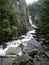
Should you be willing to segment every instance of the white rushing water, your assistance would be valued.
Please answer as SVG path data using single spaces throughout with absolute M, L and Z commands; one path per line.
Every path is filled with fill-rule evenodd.
M 31 35 L 35 33 L 35 30 L 32 30 L 28 32 L 25 34 L 27 35 L 23 35 L 20 37 L 24 37 L 22 39 L 14 40 L 7 43 L 6 44 L 8 45 L 7 48 L 4 49 L 4 51 L 1 47 L 0 50 L 0 56 L 2 56 L 6 55 L 7 50 L 11 47 L 15 47 L 20 46 L 18 45 L 23 43 L 24 47 L 25 46 L 27 45 L 25 43 L 29 42 L 33 37 L 33 35 Z M 32 27 L 36 28 L 36 26 L 32 24 L 31 16 L 29 16 L 29 23 L 30 23 Z
M 27 45 L 25 43 L 29 41 L 33 38 L 31 33 L 35 33 L 35 30 L 34 30 L 27 32 L 27 34 L 26 35 L 22 35 L 24 38 L 22 39 L 16 40 L 6 43 L 8 45 L 7 48 L 4 49 L 4 51 L 1 47 L 0 50 L 0 56 L 2 56 L 6 55 L 6 53 L 8 49 L 8 48 L 12 47 L 16 47 L 20 45 L 19 44 L 23 43 L 23 45 Z M 24 37 L 24 36 L 25 36 L 26 37 Z
M 37 28 L 32 22 L 31 16 L 29 16 L 29 23 L 30 23 L 32 27 Z

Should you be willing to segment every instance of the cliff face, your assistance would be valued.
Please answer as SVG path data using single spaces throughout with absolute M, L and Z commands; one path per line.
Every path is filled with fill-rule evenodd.
M 25 0 L 10 0 L 10 3 L 16 10 L 17 13 L 16 13 L 16 22 L 15 23 L 19 27 L 20 30 L 23 30 L 24 29 L 25 30 L 27 28 L 27 12 L 26 11 L 27 8 L 26 8 L 26 3 L 25 3 Z M 25 29 L 24 28 L 25 28 Z

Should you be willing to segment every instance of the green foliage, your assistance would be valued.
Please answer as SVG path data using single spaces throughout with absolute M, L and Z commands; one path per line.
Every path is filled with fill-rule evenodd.
M 12 36 L 16 37 L 18 34 L 18 27 L 14 26 L 12 26 L 11 32 Z
M 44 54 L 44 51 L 38 51 L 37 55 L 39 55 L 39 56 Z
M 27 22 L 26 11 L 23 10 L 26 10 L 26 5 L 25 0 L 20 1 L 19 4 L 20 2 L 20 7 L 19 9 L 18 8 L 14 7 L 11 6 L 14 4 L 10 4 L 10 0 L 0 0 L 0 45 L 3 43 L 4 46 L 4 42 L 7 41 L 11 40 L 17 36 L 21 35 L 27 31 L 27 28 L 26 24 Z M 20 11 L 18 13 L 18 11 L 20 8 Z M 11 0 L 11 1 L 12 1 L 13 0 Z M 17 1 L 16 0 L 16 2 L 17 2 Z M 22 5 L 23 5 L 23 6 L 22 7 Z
M 48 31 L 49 25 L 49 0 L 40 0 L 42 1 L 39 0 L 40 6 L 39 4 L 40 9 L 39 12 L 40 22 L 41 22 L 38 27 L 39 31 L 40 33 L 41 31 L 41 35 L 39 36 L 43 35 L 42 39 L 43 38 L 47 39 L 45 40 L 49 39 L 49 29 Z
M 37 24 L 38 29 L 36 29 L 36 36 L 38 40 L 42 41 L 43 39 L 48 40 L 49 40 L 49 0 L 39 0 L 39 1 L 33 4 L 30 9 L 31 13 L 32 19 L 36 19 L 35 18 L 37 19 L 33 21 L 37 23 L 34 24 Z
M 18 29 L 16 25 L 15 26 L 15 22 L 16 18 L 15 19 L 16 15 L 16 10 L 10 6 L 9 1 L 10 0 L 2 0 L 4 1 L 0 0 L 0 43 L 4 43 L 3 42 L 8 40 L 11 39 L 13 39 L 11 38 L 15 36 L 15 38 L 18 34 Z

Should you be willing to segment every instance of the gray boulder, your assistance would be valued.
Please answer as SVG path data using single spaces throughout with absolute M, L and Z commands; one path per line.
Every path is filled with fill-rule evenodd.
M 46 54 L 45 55 L 49 58 L 49 51 L 48 51 L 44 53 Z
M 38 48 L 31 43 L 28 43 L 25 49 L 23 50 L 32 57 L 34 57 L 34 55 L 38 52 Z

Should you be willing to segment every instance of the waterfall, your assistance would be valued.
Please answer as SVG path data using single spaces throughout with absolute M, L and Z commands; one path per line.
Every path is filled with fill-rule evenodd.
M 30 15 L 29 16 L 29 23 L 30 23 L 32 27 L 37 28 L 32 22 L 33 22 Z
M 32 23 L 31 16 L 29 16 L 29 22 L 31 25 L 32 27 Z

